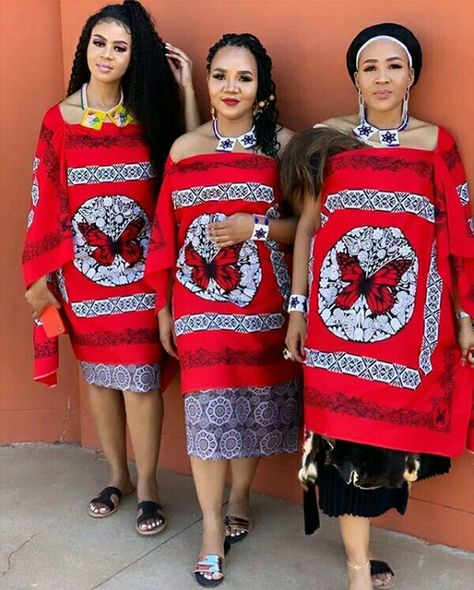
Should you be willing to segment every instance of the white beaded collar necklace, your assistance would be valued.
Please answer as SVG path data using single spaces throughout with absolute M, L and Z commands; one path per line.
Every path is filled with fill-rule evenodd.
M 212 124 L 213 132 L 218 142 L 216 147 L 216 151 L 228 152 L 232 152 L 237 142 L 239 142 L 244 149 L 250 149 L 256 146 L 255 125 L 248 131 L 237 137 L 224 137 L 219 132 L 217 124 L 217 119 L 213 119 Z
M 407 112 L 398 127 L 390 129 L 381 129 L 369 123 L 364 115 L 360 124 L 352 130 L 354 134 L 364 140 L 368 140 L 376 133 L 378 133 L 380 145 L 390 147 L 395 147 L 400 145 L 398 132 L 403 130 L 408 126 L 409 120 L 409 116 Z

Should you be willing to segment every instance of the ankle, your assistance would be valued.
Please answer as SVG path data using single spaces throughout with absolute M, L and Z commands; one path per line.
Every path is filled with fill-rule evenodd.
M 139 475 L 137 482 L 137 490 L 138 494 L 154 496 L 158 496 L 158 486 L 157 481 L 155 475 L 151 476 L 144 477 Z

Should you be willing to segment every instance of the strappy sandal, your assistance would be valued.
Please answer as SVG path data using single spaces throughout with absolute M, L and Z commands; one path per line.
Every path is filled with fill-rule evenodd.
M 137 516 L 136 529 L 140 535 L 149 536 L 157 534 L 163 531 L 167 525 L 165 514 L 161 504 L 153 501 L 143 501 L 138 503 L 137 508 L 138 511 L 142 510 L 141 515 Z M 158 526 L 154 526 L 150 529 L 141 529 L 140 525 L 149 520 L 156 520 L 162 522 Z
M 196 564 L 195 568 L 193 571 L 194 576 L 198 584 L 204 587 L 215 587 L 222 583 L 224 579 L 224 558 L 215 554 L 209 554 L 200 558 Z M 227 537 L 224 543 L 224 557 L 230 549 L 230 543 Z M 207 578 L 205 574 L 213 576 L 211 579 Z M 219 578 L 213 578 L 218 574 Z
M 226 528 L 226 537 L 230 543 L 236 543 L 245 539 L 248 535 L 250 531 L 250 521 L 244 518 L 227 515 L 224 519 L 224 523 Z
M 394 579 L 395 575 L 393 571 L 389 565 L 384 561 L 374 560 L 370 560 L 370 569 L 371 577 L 377 576 L 383 574 L 389 574 L 393 577 L 386 583 L 382 583 L 381 585 L 377 585 L 373 584 L 373 588 L 376 590 L 389 590 L 395 586 L 395 581 Z
M 101 491 L 98 496 L 92 499 L 89 504 L 88 511 L 88 515 L 94 518 L 104 518 L 110 516 L 118 509 L 122 496 L 122 491 L 113 486 L 108 486 Z M 108 508 L 108 512 L 102 513 L 93 511 L 93 504 L 101 504 Z M 111 498 L 114 496 L 118 497 L 116 501 Z M 97 507 L 99 511 L 101 507 Z

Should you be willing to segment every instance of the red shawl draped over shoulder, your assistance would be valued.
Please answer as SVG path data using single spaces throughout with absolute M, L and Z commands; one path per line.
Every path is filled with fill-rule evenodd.
M 44 117 L 34 162 L 32 199 L 22 263 L 27 287 L 40 278 L 49 275 L 60 301 L 76 357 L 82 361 L 115 365 L 141 365 L 161 362 L 162 350 L 159 340 L 154 294 L 143 278 L 146 252 L 151 230 L 151 220 L 156 204 L 157 184 L 150 160 L 149 149 L 141 127 L 135 123 L 120 129 L 111 123 L 104 124 L 101 130 L 89 129 L 77 124 L 69 124 L 64 121 L 59 106 L 55 104 Z M 42 326 L 35 326 L 35 380 L 55 386 L 58 362 L 57 338 L 48 339 Z
M 440 129 L 437 148 L 433 151 L 403 148 L 369 148 L 341 153 L 331 158 L 322 198 L 322 224 L 315 237 L 311 265 L 311 283 L 305 368 L 305 423 L 309 429 L 325 436 L 399 450 L 455 456 L 467 448 L 474 449 L 473 422 L 473 369 L 461 366 L 453 308 L 453 283 L 450 260 L 454 262 L 461 307 L 474 317 L 474 240 L 472 216 L 464 171 L 455 143 L 447 131 Z
M 265 214 L 276 217 L 279 197 L 278 165 L 274 160 L 258 154 L 233 152 L 202 154 L 186 158 L 177 163 L 168 162 L 158 202 L 146 266 L 146 278 L 157 291 L 157 310 L 161 309 L 168 299 L 172 279 L 172 308 L 181 372 L 183 393 L 214 389 L 285 384 L 298 377 L 299 368 L 282 357 L 287 319 L 284 307 L 290 284 L 288 248 L 272 240 L 264 242 L 246 241 L 227 248 L 220 248 L 208 240 L 207 224 L 223 220 L 234 213 Z

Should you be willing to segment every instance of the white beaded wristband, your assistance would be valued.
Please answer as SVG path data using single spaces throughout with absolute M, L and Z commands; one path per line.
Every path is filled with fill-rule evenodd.
M 288 312 L 297 311 L 303 313 L 307 313 L 307 297 L 302 295 L 293 294 L 289 296 L 289 301 L 287 310 Z
M 266 241 L 268 238 L 270 228 L 269 227 L 269 218 L 266 216 L 263 217 L 263 223 L 261 222 L 261 218 L 258 216 L 254 216 L 254 225 L 252 234 L 250 239 L 254 241 Z

